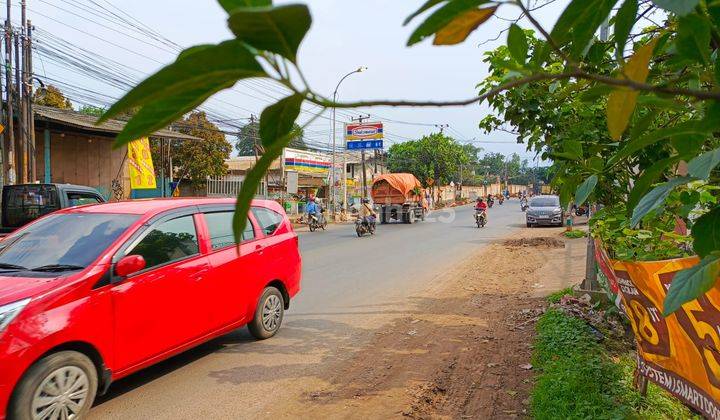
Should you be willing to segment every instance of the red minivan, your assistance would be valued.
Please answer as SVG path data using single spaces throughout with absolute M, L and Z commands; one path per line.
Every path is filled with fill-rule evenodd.
M 272 201 L 254 200 L 240 244 L 235 243 L 232 227 L 234 199 L 162 199 L 112 203 L 71 208 L 50 214 L 17 231 L 0 242 L 0 418 L 25 419 L 79 418 L 87 414 L 96 395 L 104 393 L 113 381 L 246 324 L 257 339 L 271 338 L 278 330 L 290 301 L 300 289 L 301 265 L 297 236 L 281 206 Z

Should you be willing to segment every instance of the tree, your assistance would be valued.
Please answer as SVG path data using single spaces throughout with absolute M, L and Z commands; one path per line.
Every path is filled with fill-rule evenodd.
M 83 114 L 88 115 L 99 117 L 105 112 L 105 108 L 89 105 L 84 105 L 77 111 Z
M 231 144 L 226 140 L 224 135 L 217 126 L 208 120 L 204 112 L 196 111 L 177 123 L 178 131 L 203 139 L 197 140 L 172 141 L 171 151 L 173 158 L 173 164 L 177 169 L 176 176 L 190 179 L 193 184 L 198 185 L 204 184 L 207 177 L 224 176 L 227 172 L 227 166 L 225 160 L 229 158 L 232 150 Z
M 413 173 L 425 186 L 446 184 L 452 181 L 458 182 L 460 165 L 468 165 L 476 152 L 476 148 L 470 149 L 460 144 L 453 139 L 441 133 L 433 133 L 418 140 L 395 144 L 390 147 L 387 160 L 388 168 L 393 172 L 404 172 Z
M 235 148 L 239 156 L 255 156 L 255 145 L 262 145 L 259 135 L 259 123 L 254 121 L 244 125 L 240 130 L 237 141 L 235 144 Z M 304 131 L 296 122 L 293 126 L 291 133 L 291 139 L 288 147 L 304 150 L 307 150 L 308 148 L 304 141 Z
M 44 88 L 37 90 L 33 98 L 33 102 L 37 105 L 52 107 L 62 109 L 72 109 L 72 104 L 69 99 L 65 97 L 63 93 L 58 88 L 53 85 L 48 85 Z

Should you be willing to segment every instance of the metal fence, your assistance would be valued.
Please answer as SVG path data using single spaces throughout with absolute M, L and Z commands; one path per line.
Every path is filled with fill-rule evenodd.
M 209 197 L 236 197 L 242 187 L 245 178 L 241 176 L 228 176 L 230 175 L 222 177 L 208 177 L 206 181 L 206 195 Z M 259 196 L 266 196 L 267 194 L 265 183 L 262 181 L 256 194 Z

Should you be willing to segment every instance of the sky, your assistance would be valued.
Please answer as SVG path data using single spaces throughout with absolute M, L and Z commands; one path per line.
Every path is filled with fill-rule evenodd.
M 364 65 L 369 70 L 346 78 L 339 90 L 339 100 L 396 99 L 448 100 L 469 98 L 477 94 L 476 86 L 487 74 L 487 66 L 483 61 L 483 54 L 505 42 L 505 30 L 518 13 L 512 7 L 502 6 L 496 14 L 501 18 L 492 18 L 460 45 L 449 47 L 432 47 L 430 39 L 412 47 L 406 47 L 407 38 L 425 14 L 406 27 L 402 27 L 403 20 L 425 0 L 300 0 L 309 5 L 314 22 L 299 52 L 299 64 L 313 89 L 329 97 L 342 76 Z M 226 26 L 226 14 L 214 0 L 27 0 L 29 17 L 35 26 L 34 39 L 35 45 L 34 72 L 41 79 L 60 86 L 75 104 L 106 105 L 126 92 L 129 81 L 138 81 L 175 59 L 178 49 L 202 43 L 215 43 L 233 37 Z M 438 130 L 435 125 L 448 125 L 444 132 L 460 141 L 482 147 L 486 152 L 517 153 L 531 161 L 535 156 L 516 143 L 513 135 L 505 132 L 482 133 L 477 123 L 490 112 L 487 107 L 472 105 L 458 108 L 377 108 L 338 112 L 337 123 L 349 122 L 350 116 L 370 113 L 371 119 L 385 122 L 386 145 L 417 138 Z M 243 82 L 209 100 L 203 107 L 227 132 L 234 132 L 249 119 L 251 114 L 259 115 L 263 108 L 284 95 L 284 89 L 268 81 Z M 306 138 L 311 145 L 327 147 L 331 142 L 332 114 L 327 112 L 306 129 Z M 533 14 L 549 30 L 566 4 L 567 0 L 557 0 Z M 319 109 L 306 103 L 300 121 L 305 121 Z M 14 3 L 13 22 L 19 19 L 19 3 Z M 78 70 L 77 63 L 86 67 L 84 71 Z M 527 22 L 520 20 L 520 26 L 528 27 Z M 277 4 L 290 3 L 276 0 Z

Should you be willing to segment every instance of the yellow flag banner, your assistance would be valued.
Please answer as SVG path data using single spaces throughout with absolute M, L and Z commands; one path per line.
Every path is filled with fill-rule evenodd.
M 131 189 L 155 189 L 157 186 L 148 137 L 130 142 L 128 146 L 128 160 L 131 185 Z
M 631 262 L 611 261 L 620 297 L 620 306 L 628 317 L 637 342 L 638 366 L 637 373 L 657 384 L 710 419 L 720 419 L 720 285 L 715 286 L 699 298 L 683 305 L 679 310 L 667 317 L 662 316 L 663 302 L 676 272 L 697 265 L 700 259 L 694 257 L 661 261 L 643 262 Z

